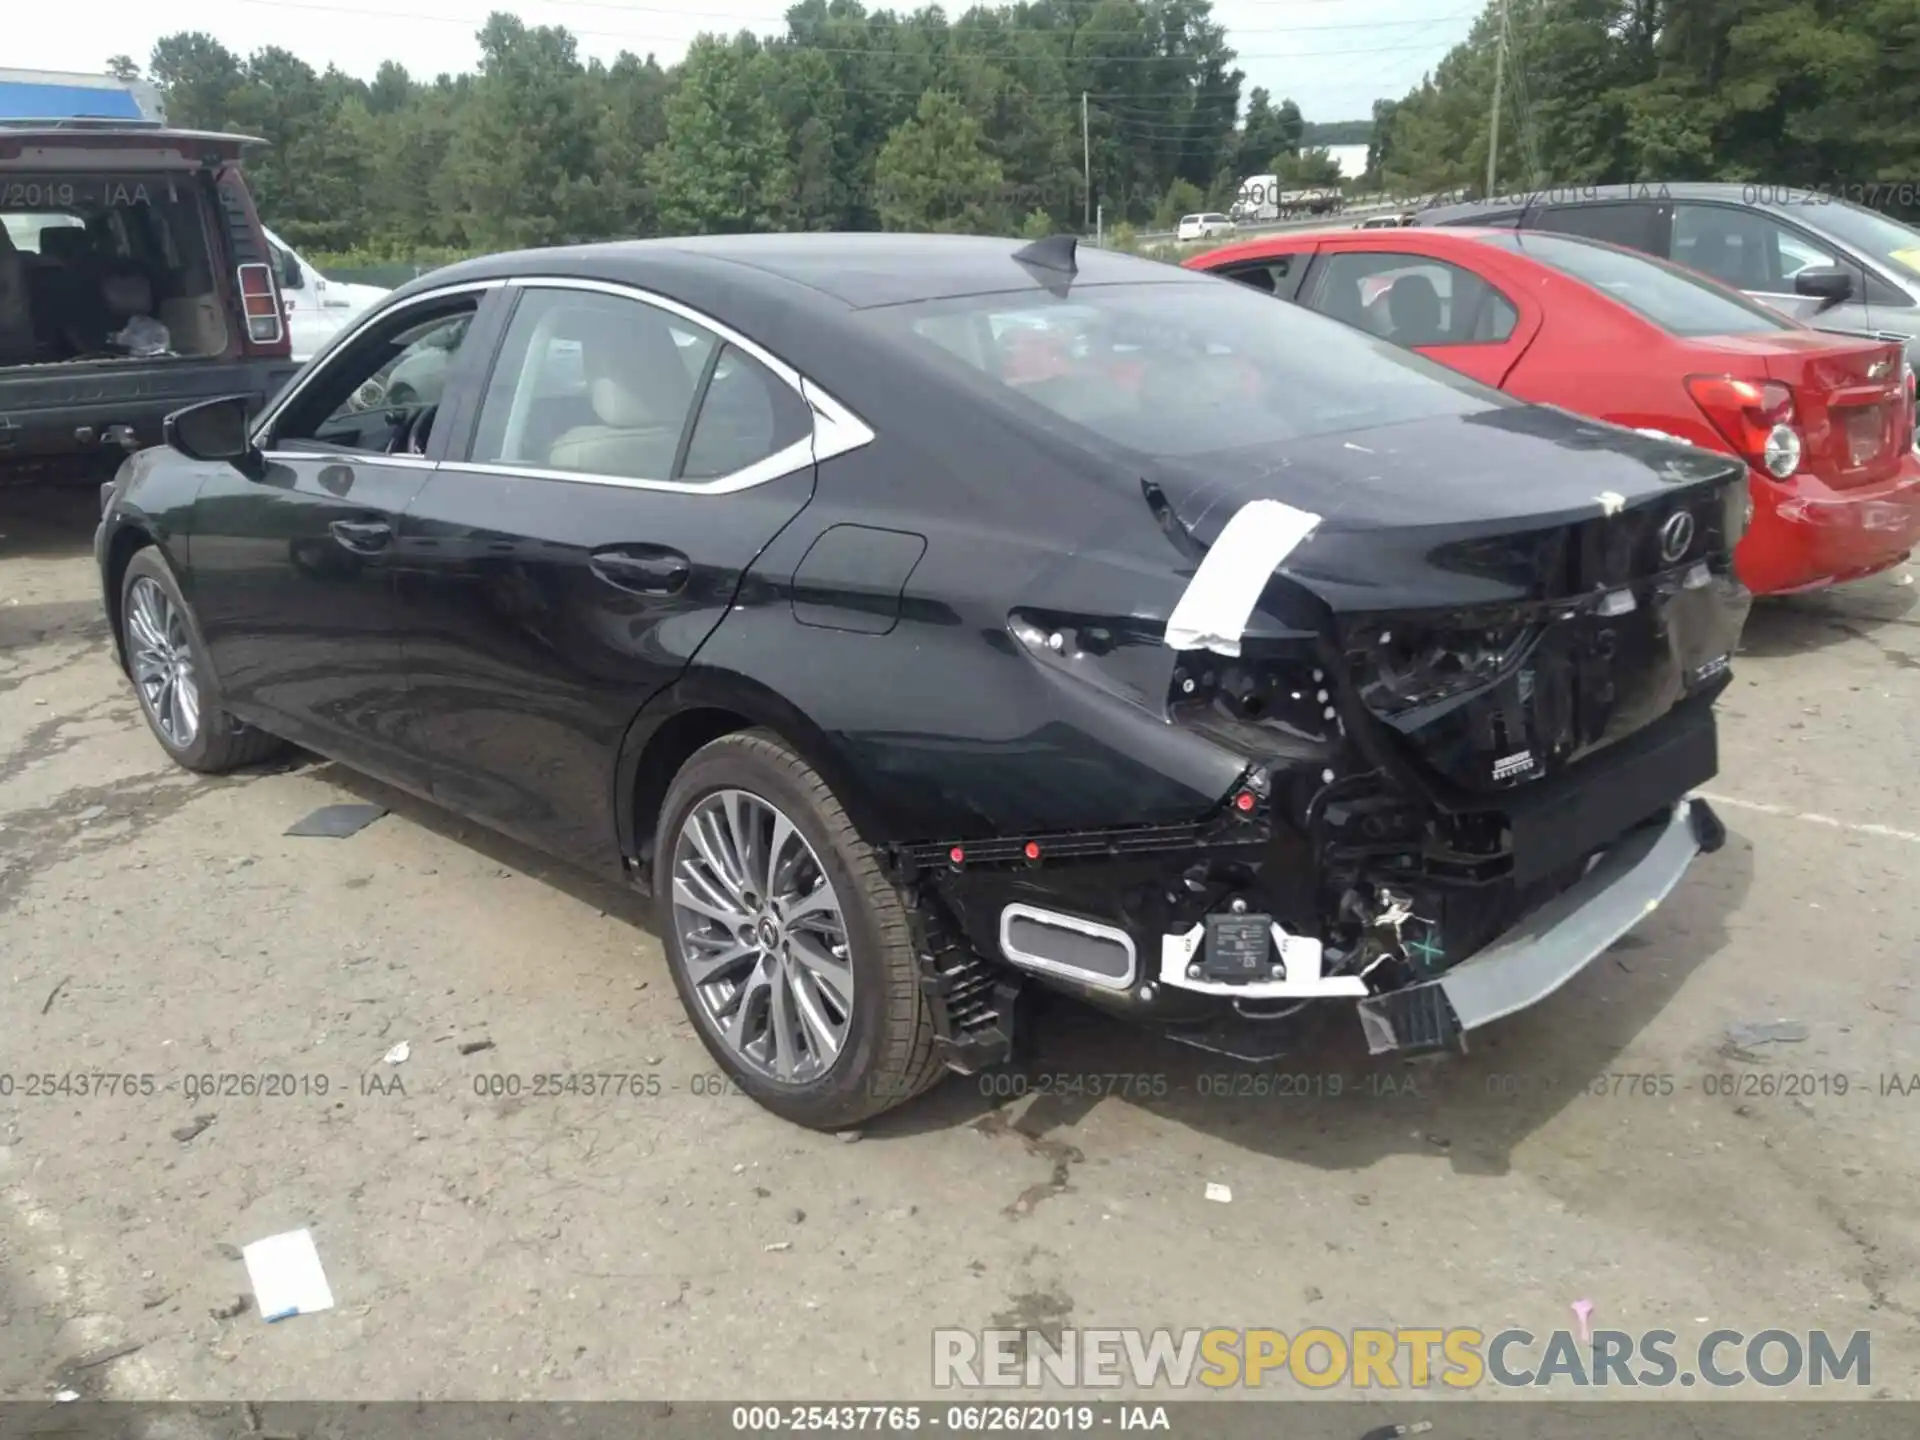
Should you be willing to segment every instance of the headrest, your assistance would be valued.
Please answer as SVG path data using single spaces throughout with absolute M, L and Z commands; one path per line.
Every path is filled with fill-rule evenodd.
M 1441 305 L 1437 290 L 1432 281 L 1425 275 L 1415 273 L 1401 276 L 1392 283 L 1387 296 L 1387 309 L 1397 334 L 1433 335 L 1439 330 L 1441 318 Z
M 603 424 L 619 428 L 680 424 L 690 403 L 693 379 L 665 321 L 622 303 L 622 313 L 617 316 L 601 312 L 596 323 L 579 327 L 583 364 L 595 413 Z

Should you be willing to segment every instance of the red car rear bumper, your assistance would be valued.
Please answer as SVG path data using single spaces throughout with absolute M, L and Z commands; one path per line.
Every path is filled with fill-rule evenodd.
M 1739 579 L 1755 594 L 1777 594 L 1863 578 L 1898 563 L 1920 544 L 1920 455 L 1908 452 L 1894 478 L 1877 484 L 1840 490 L 1804 473 L 1784 483 L 1756 474 L 1750 482 L 1755 507 L 1752 524 L 1735 552 Z

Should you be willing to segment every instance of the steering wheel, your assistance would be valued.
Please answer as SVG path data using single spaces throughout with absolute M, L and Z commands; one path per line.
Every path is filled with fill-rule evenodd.
M 398 453 L 409 455 L 424 455 L 438 406 L 428 405 L 421 408 L 413 417 L 406 427 L 403 441 Z

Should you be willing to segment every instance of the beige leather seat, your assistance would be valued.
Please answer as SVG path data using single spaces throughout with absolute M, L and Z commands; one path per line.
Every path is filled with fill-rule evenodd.
M 599 423 L 575 427 L 562 434 L 549 449 L 548 463 L 551 468 L 634 478 L 669 479 L 695 380 L 665 322 L 644 315 L 634 324 L 637 307 L 624 307 L 618 321 L 606 313 L 583 314 L 579 338 L 591 406 Z

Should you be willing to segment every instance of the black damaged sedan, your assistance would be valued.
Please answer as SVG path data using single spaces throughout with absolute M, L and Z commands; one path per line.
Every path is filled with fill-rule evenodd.
M 1745 522 L 1745 472 L 1735 460 L 1519 403 L 1345 326 L 1292 307 L 1250 303 L 1232 282 L 1055 240 L 803 235 L 654 241 L 510 254 L 452 266 L 408 285 L 339 336 L 254 420 L 239 397 L 186 409 L 106 487 L 96 547 L 116 646 L 160 744 L 188 769 L 219 773 L 293 741 L 572 861 L 608 868 L 653 893 L 674 982 L 713 1056 L 762 1104 L 804 1125 L 844 1126 L 1010 1053 L 1026 987 L 1053 987 L 1202 1047 L 1251 1060 L 1279 1053 L 1302 1007 L 1346 1006 L 1374 1051 L 1440 1051 L 1555 990 L 1656 905 L 1723 833 L 1694 790 L 1716 771 L 1714 712 L 1748 603 L 1728 564 Z

